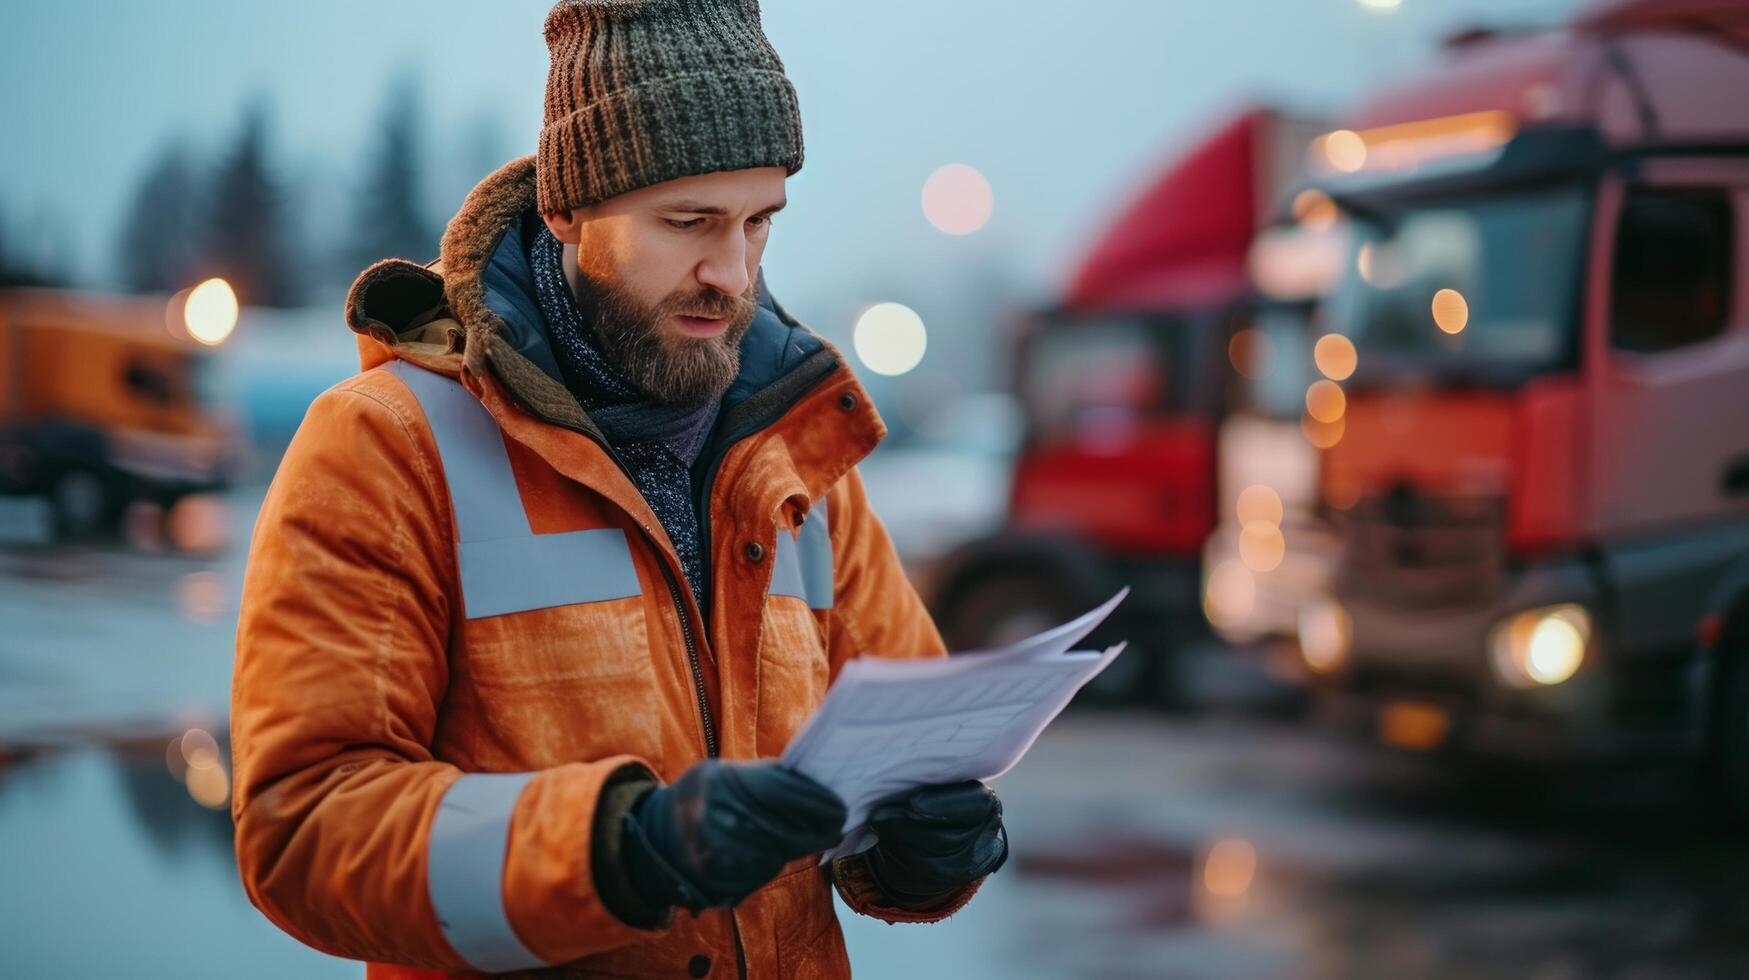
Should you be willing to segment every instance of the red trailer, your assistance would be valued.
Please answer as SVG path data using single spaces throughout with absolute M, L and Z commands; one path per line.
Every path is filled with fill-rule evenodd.
M 1135 589 L 1114 629 L 1139 642 L 1102 679 L 1106 696 L 1150 696 L 1166 682 L 1165 657 L 1178 638 L 1201 629 L 1199 568 L 1202 545 L 1217 521 L 1215 462 L 1218 427 L 1233 393 L 1228 340 L 1255 320 L 1263 305 L 1247 274 L 1253 237 L 1275 207 L 1279 192 L 1297 179 L 1307 146 L 1320 127 L 1254 108 L 1231 118 L 1149 184 L 1092 244 L 1070 277 L 1058 305 L 1033 316 L 1020 332 L 1013 387 L 1025 414 L 1026 438 L 1013 474 L 1006 525 L 995 535 L 969 543 L 947 559 L 931 590 L 935 613 L 954 648 L 978 647 L 1022 635 L 1075 614 L 1127 583 Z

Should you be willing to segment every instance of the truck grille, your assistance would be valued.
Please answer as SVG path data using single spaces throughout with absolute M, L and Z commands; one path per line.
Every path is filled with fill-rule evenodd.
M 1491 598 L 1500 587 L 1504 568 L 1504 500 L 1497 497 L 1434 496 L 1401 483 L 1384 492 L 1361 499 L 1344 517 L 1344 546 L 1338 578 L 1343 584 L 1342 591 L 1398 608 L 1421 609 L 1477 604 Z

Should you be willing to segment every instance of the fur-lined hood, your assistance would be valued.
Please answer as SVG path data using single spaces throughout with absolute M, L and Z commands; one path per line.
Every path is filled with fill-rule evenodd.
M 353 331 L 393 349 L 418 345 L 429 356 L 460 355 L 463 368 L 476 373 L 489 369 L 522 407 L 550 422 L 588 431 L 595 428 L 565 386 L 538 307 L 526 246 L 542 224 L 535 210 L 535 157 L 527 156 L 510 161 L 476 185 L 445 229 L 438 260 L 424 267 L 406 259 L 384 259 L 365 269 L 350 289 L 346 304 L 346 320 Z M 798 394 L 843 365 L 836 351 L 786 312 L 771 295 L 760 272 L 756 318 L 741 342 L 741 373 L 724 398 L 725 410 L 783 381 L 783 394 Z

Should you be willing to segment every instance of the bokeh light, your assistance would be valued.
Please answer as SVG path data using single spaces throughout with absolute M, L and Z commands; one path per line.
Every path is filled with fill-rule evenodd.
M 1276 524 L 1264 521 L 1254 521 L 1243 526 L 1239 540 L 1239 554 L 1246 567 L 1257 573 L 1269 572 L 1279 566 L 1285 555 L 1285 540 L 1280 527 Z
M 984 175 L 969 165 L 956 163 L 939 167 L 925 181 L 922 192 L 922 207 L 927 220 L 939 230 L 952 235 L 966 235 L 981 229 L 990 219 L 993 209 L 993 192 Z
M 1209 893 L 1222 897 L 1235 897 L 1245 894 L 1253 883 L 1257 862 L 1255 848 L 1246 840 L 1235 838 L 1219 840 L 1211 846 L 1203 860 L 1203 886 Z
M 179 741 L 180 753 L 189 771 L 217 767 L 220 763 L 220 752 L 217 742 L 211 734 L 201 728 L 191 728 L 182 735 Z
M 1218 626 L 1235 624 L 1251 614 L 1255 601 L 1256 590 L 1254 575 L 1241 564 L 1229 560 L 1219 562 L 1209 573 L 1204 592 L 1204 610 L 1210 622 Z
M 1309 386 L 1306 397 L 1306 406 L 1307 414 L 1317 421 L 1325 423 L 1334 423 L 1343 418 L 1346 410 L 1346 399 L 1341 387 L 1334 382 L 1326 379 L 1320 379 Z
M 1333 422 L 1320 421 L 1308 414 L 1302 417 L 1302 433 L 1311 445 L 1319 449 L 1330 449 L 1339 443 L 1345 431 L 1345 422 L 1340 417 Z
M 1325 160 L 1332 169 L 1345 173 L 1357 172 L 1365 166 L 1367 155 L 1367 148 L 1364 139 L 1355 131 L 1343 129 L 1331 133 L 1322 138 L 1322 148 Z
M 1265 485 L 1258 484 L 1246 487 L 1238 496 L 1236 510 L 1241 526 L 1257 522 L 1279 525 L 1283 517 L 1283 506 L 1279 494 L 1273 489 Z
M 1543 684 L 1555 684 L 1565 681 L 1575 673 L 1583 658 L 1585 638 L 1570 620 L 1558 615 L 1550 615 L 1537 623 L 1528 642 L 1525 671 L 1532 679 Z
M 168 744 L 166 761 L 172 776 L 182 781 L 191 797 L 200 805 L 213 809 L 223 809 L 229 800 L 229 779 L 222 750 L 215 738 L 203 728 L 190 728 Z
M 853 346 L 860 361 L 874 373 L 890 376 L 902 375 L 912 370 L 922 361 L 927 345 L 927 333 L 923 322 L 917 313 L 903 304 L 887 302 L 869 306 L 857 319 L 853 333 Z
M 1457 290 L 1446 288 L 1440 290 L 1434 295 L 1431 305 L 1432 316 L 1439 329 L 1448 334 L 1457 334 L 1466 327 L 1469 314 L 1467 302 Z
M 210 809 L 223 809 L 227 803 L 229 795 L 228 776 L 222 766 L 216 765 L 206 768 L 189 768 L 186 779 L 186 787 L 191 797 L 199 804 Z
M 197 285 L 188 295 L 185 302 L 184 319 L 188 334 L 203 345 L 216 346 L 224 342 L 231 334 L 237 322 L 239 310 L 237 297 L 228 283 L 222 278 L 211 278 Z
M 1333 381 L 1341 381 L 1350 377 L 1357 367 L 1358 359 L 1356 348 L 1350 339 L 1340 334 L 1326 334 L 1317 341 L 1314 347 L 1314 361 L 1319 371 Z
M 1333 226 L 1339 217 L 1339 208 L 1330 196 L 1321 190 L 1310 188 L 1297 193 L 1292 203 L 1292 213 L 1295 219 L 1303 224 L 1309 231 L 1324 231 Z

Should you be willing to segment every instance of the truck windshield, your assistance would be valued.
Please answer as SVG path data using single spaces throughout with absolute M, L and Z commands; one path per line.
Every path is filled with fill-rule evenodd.
M 1303 310 L 1266 306 L 1255 311 L 1249 320 L 1229 341 L 1228 356 L 1234 373 L 1226 391 L 1229 410 L 1272 419 L 1298 421 L 1303 412 L 1306 389 L 1312 378 L 1312 338 L 1319 332 L 1312 314 Z
M 1570 188 L 1408 205 L 1359 219 L 1344 279 L 1331 300 L 1330 321 L 1355 342 L 1364 377 L 1407 367 L 1474 376 L 1524 375 L 1568 365 L 1576 357 L 1577 288 L 1590 199 L 1584 188 Z
M 1126 430 L 1143 421 L 1180 410 L 1193 401 L 1186 353 L 1192 324 L 1188 319 L 1138 315 L 1063 319 L 1051 323 L 1033 337 L 1022 357 L 1017 391 L 1031 436 L 1044 440 L 1095 438 L 1109 430 Z

